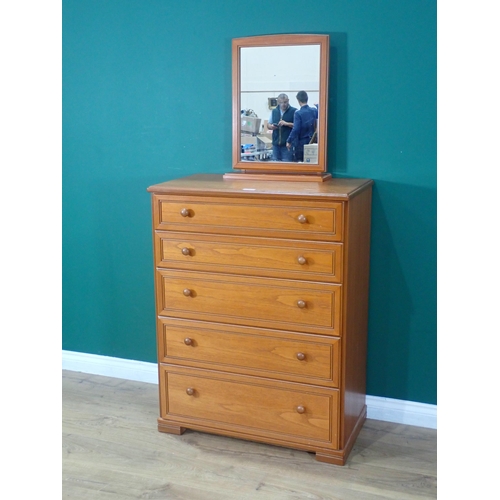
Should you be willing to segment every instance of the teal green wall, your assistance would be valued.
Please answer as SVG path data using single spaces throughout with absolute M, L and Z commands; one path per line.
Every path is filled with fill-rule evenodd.
M 276 33 L 329 33 L 331 45 L 328 148 L 329 170 L 337 176 L 374 178 L 367 392 L 371 395 L 436 404 L 436 1 L 432 0 L 322 0 L 306 3 L 293 0 L 255 1 L 63 0 L 63 349 L 155 363 L 155 322 L 150 201 L 146 188 L 155 183 L 200 172 L 223 173 L 231 169 L 231 38 Z

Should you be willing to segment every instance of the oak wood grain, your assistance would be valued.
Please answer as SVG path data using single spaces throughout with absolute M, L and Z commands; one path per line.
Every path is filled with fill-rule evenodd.
M 336 178 L 321 183 L 266 180 L 259 181 L 243 180 L 224 180 L 222 175 L 214 174 L 195 174 L 190 176 L 175 179 L 148 187 L 147 191 L 157 193 L 200 195 L 208 196 L 215 195 L 219 197 L 229 196 L 233 198 L 236 194 L 240 199 L 253 198 L 276 200 L 277 196 L 281 197 L 285 196 L 302 201 L 309 199 L 319 200 L 323 199 L 345 201 L 355 196 L 373 183 L 372 179 L 346 178 Z
M 340 308 L 341 286 L 334 284 L 303 282 L 300 288 L 292 281 L 264 278 L 233 276 L 208 273 L 192 273 L 187 271 L 159 270 L 157 297 L 158 301 L 158 311 L 160 315 L 191 319 L 198 319 L 251 326 L 263 326 L 331 335 L 341 335 L 340 324 L 341 319 Z
M 323 336 L 304 335 L 293 332 L 285 332 L 248 328 L 229 327 L 220 324 L 159 318 L 160 324 L 158 330 L 163 333 L 159 338 L 159 362 L 232 372 L 236 371 L 240 373 L 335 387 L 339 384 L 340 339 Z
M 343 289 L 344 295 L 342 320 L 343 324 L 342 328 L 344 333 L 342 340 L 342 376 L 344 388 L 343 394 L 344 398 L 341 431 L 341 441 L 345 442 L 351 434 L 357 423 L 359 414 L 365 408 L 368 317 L 369 276 L 370 246 L 370 232 L 371 218 L 367 216 L 370 212 L 372 193 L 370 188 L 361 193 L 347 204 L 346 214 L 347 224 L 344 257 L 344 276 Z
M 211 235 L 160 231 L 154 233 L 155 253 L 158 258 L 156 266 L 164 268 L 219 272 L 260 276 L 281 277 L 296 279 L 333 282 L 337 283 L 342 281 L 343 244 L 339 243 L 328 243 L 312 241 L 290 240 L 271 240 L 267 238 L 247 238 L 240 236 Z
M 230 172 L 223 175 L 223 179 L 246 180 L 263 180 L 267 181 L 271 180 L 282 181 L 305 182 L 324 182 L 332 178 L 331 173 L 324 173 L 320 174 L 303 172 L 303 173 L 296 172 L 291 174 L 282 173 L 271 171 L 267 171 L 264 173 L 248 172 L 243 171 L 239 172 Z
M 186 422 L 186 427 L 194 428 L 209 427 L 222 431 L 226 429 L 254 437 L 261 436 L 279 441 L 309 445 L 312 441 L 323 448 L 338 449 L 337 413 L 338 409 L 338 391 L 304 385 L 260 379 L 257 381 L 253 378 L 169 365 L 160 365 L 160 376 L 164 381 L 165 393 L 161 399 L 161 417 L 165 420 Z
M 157 209 L 154 213 L 154 224 L 156 230 L 187 231 L 195 231 L 220 234 L 234 234 L 319 240 L 334 241 L 342 241 L 342 202 L 312 202 L 308 200 L 297 201 L 291 200 L 261 200 L 257 203 L 241 198 L 230 198 L 222 199 L 203 196 L 169 194 L 171 195 L 153 194 L 153 202 Z

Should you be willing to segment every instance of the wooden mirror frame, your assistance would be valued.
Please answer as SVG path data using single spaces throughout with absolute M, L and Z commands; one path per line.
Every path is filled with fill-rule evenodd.
M 233 172 L 225 174 L 224 178 L 249 178 L 253 179 L 262 178 L 269 179 L 274 178 L 290 180 L 301 180 L 322 181 L 330 178 L 332 174 L 327 174 L 327 160 L 326 156 L 327 146 L 328 87 L 329 63 L 329 35 L 301 34 L 287 34 L 285 35 L 269 35 L 232 39 L 232 107 Z M 318 164 L 289 162 L 241 162 L 241 48 L 253 47 L 288 46 L 289 45 L 320 45 L 319 105 L 318 130 Z

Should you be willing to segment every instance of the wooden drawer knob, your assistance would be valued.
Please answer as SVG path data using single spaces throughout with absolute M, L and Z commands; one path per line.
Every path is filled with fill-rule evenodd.
M 300 214 L 297 219 L 301 224 L 307 223 L 307 217 L 305 215 L 301 214 Z
M 306 306 L 306 302 L 302 300 L 298 300 L 297 302 L 297 306 L 300 308 L 305 308 Z
M 186 289 L 183 290 L 183 294 L 187 297 L 192 295 L 192 291 L 191 290 L 186 288 Z
M 180 213 L 182 217 L 187 217 L 191 214 L 190 213 L 189 209 L 185 208 L 184 208 L 182 209 L 181 209 Z
M 301 256 L 300 255 L 297 259 L 298 263 L 301 265 L 307 264 L 306 263 L 307 261 L 305 257 Z
M 194 395 L 195 390 L 193 388 L 189 387 L 186 390 L 186 394 L 190 396 Z
M 305 413 L 305 407 L 301 405 L 297 406 L 296 409 L 297 413 L 301 414 Z
M 300 352 L 296 354 L 297 359 L 302 361 L 303 360 L 304 360 L 306 356 L 305 355 L 304 353 Z
M 184 341 L 185 345 L 188 345 L 189 346 L 193 344 L 193 342 L 191 338 L 185 338 Z
M 182 251 L 181 249 L 183 255 L 188 256 L 190 255 L 190 249 L 186 247 L 184 247 L 183 249 L 182 247 Z

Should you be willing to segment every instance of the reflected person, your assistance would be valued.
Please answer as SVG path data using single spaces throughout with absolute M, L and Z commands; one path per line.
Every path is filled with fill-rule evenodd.
M 288 138 L 286 146 L 291 151 L 292 144 L 295 142 L 295 160 L 299 162 L 303 161 L 304 153 L 304 145 L 309 144 L 316 131 L 318 114 L 317 108 L 308 106 L 308 94 L 304 91 L 299 91 L 296 95 L 300 108 L 294 115 L 294 122 L 292 130 Z
M 294 116 L 297 109 L 289 105 L 289 99 L 287 95 L 283 93 L 277 97 L 277 107 L 272 110 L 267 127 L 268 129 L 273 131 L 272 136 L 273 160 L 278 161 L 285 161 L 289 162 L 293 161 L 293 151 L 285 146 L 293 126 Z

